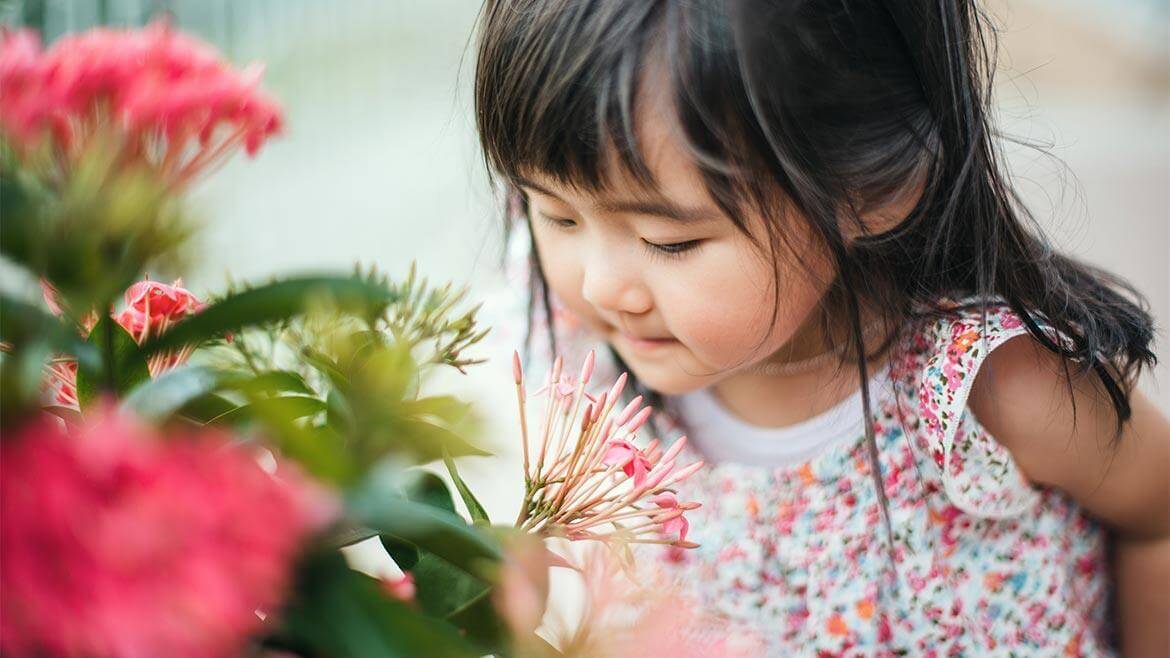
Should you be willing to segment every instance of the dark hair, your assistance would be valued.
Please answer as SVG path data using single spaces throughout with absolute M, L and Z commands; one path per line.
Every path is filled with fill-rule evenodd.
M 887 332 L 879 350 L 888 350 L 911 318 L 923 312 L 946 313 L 940 299 L 1003 300 L 1019 315 L 1036 341 L 1063 357 L 1070 386 L 1074 369 L 1095 372 L 1112 400 L 1119 428 L 1130 415 L 1129 396 L 1141 367 L 1154 363 L 1152 321 L 1142 297 L 1123 281 L 1052 250 L 1007 181 L 989 114 L 995 34 L 973 0 L 746 0 L 737 1 L 487 0 L 481 16 L 475 84 L 476 120 L 488 170 L 513 192 L 509 225 L 527 217 L 526 201 L 516 191 L 515 178 L 534 171 L 588 191 L 607 186 L 606 156 L 612 153 L 624 171 L 651 188 L 655 184 L 640 150 L 634 118 L 636 91 L 648 62 L 662 65 L 682 138 L 713 199 L 742 231 L 745 203 L 772 218 L 791 207 L 805 218 L 835 264 L 837 277 L 822 307 L 823 318 L 844 312 L 849 320 L 847 359 L 855 360 L 862 383 L 869 380 L 860 318 L 863 306 L 880 311 Z M 859 216 L 898 199 L 914 202 L 907 218 L 885 233 L 869 233 Z M 533 254 L 533 299 L 548 308 L 548 293 L 537 254 Z M 779 222 L 769 222 L 769 247 L 775 253 L 785 240 Z M 848 241 L 844 233 L 850 221 L 862 238 Z M 866 429 L 876 467 L 877 443 Z M 868 413 L 867 386 L 861 386 Z

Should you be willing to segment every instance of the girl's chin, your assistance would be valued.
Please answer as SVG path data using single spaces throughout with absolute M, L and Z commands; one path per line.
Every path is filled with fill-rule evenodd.
M 661 395 L 668 395 L 672 396 L 685 394 L 704 388 L 710 384 L 710 378 L 697 377 L 683 370 L 675 360 L 660 362 L 653 362 L 641 359 L 636 355 L 628 355 L 619 349 L 618 352 L 622 357 L 631 373 L 641 385 Z

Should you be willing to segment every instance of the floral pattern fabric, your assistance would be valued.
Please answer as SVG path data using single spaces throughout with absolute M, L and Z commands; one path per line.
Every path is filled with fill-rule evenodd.
M 1005 307 L 992 305 L 921 320 L 889 363 L 888 383 L 872 401 L 874 429 L 890 522 L 886 525 L 864 436 L 837 444 L 803 464 L 773 468 L 733 463 L 712 464 L 680 485 L 679 497 L 702 502 L 704 507 L 689 513 L 692 540 L 702 544 L 694 550 L 647 548 L 644 552 L 684 583 L 708 610 L 764 640 L 772 656 L 881 656 L 950 657 L 1113 656 L 1106 623 L 1109 592 L 1103 530 L 1059 490 L 1030 485 L 1007 452 L 980 424 L 967 407 L 967 395 L 982 362 L 993 349 L 1025 331 L 1019 318 Z M 554 298 L 554 324 L 559 350 L 571 363 L 597 348 L 599 382 L 616 375 L 604 344 L 592 339 Z M 523 338 L 527 304 L 514 303 L 500 322 L 512 328 L 511 338 Z M 516 291 L 527 289 L 517 262 L 528 246 L 513 242 L 511 277 Z M 533 357 L 548 363 L 548 346 L 536 331 Z M 690 459 L 700 458 L 689 445 L 682 452 Z M 543 372 L 544 363 L 534 363 L 528 372 Z M 667 444 L 680 434 L 672 429 L 665 438 Z M 677 419 L 667 418 L 666 426 L 677 428 Z

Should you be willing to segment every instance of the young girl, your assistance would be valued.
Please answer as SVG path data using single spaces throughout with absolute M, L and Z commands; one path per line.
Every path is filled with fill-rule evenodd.
M 529 328 L 533 355 L 579 357 L 596 345 L 666 412 L 657 430 L 667 442 L 686 431 L 689 451 L 713 464 L 686 484 L 682 496 L 703 502 L 689 535 L 702 548 L 662 556 L 714 612 L 763 636 L 776 656 L 1072 656 L 1166 656 L 1170 612 L 1170 427 L 1133 385 L 1142 367 L 1152 363 L 1152 321 L 1133 291 L 1109 275 L 1050 250 L 1018 202 L 1001 164 L 989 116 L 992 54 L 984 21 L 972 0 L 489 0 L 482 11 L 475 87 L 477 122 L 487 164 L 509 199 L 510 249 L 530 266 Z

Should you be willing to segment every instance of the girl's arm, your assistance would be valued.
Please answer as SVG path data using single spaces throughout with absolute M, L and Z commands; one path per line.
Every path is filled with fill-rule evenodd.
M 1116 417 L 1104 388 L 1094 373 L 1074 376 L 1071 393 L 1059 358 L 1028 337 L 1014 338 L 990 354 L 974 383 L 968 404 L 980 422 L 1010 453 L 1032 482 L 1060 488 L 1113 530 L 1117 538 L 1115 570 L 1119 610 L 1119 629 L 1124 657 L 1166 656 L 1170 642 L 1170 421 L 1136 390 L 1131 397 L 1132 415 L 1115 441 Z

